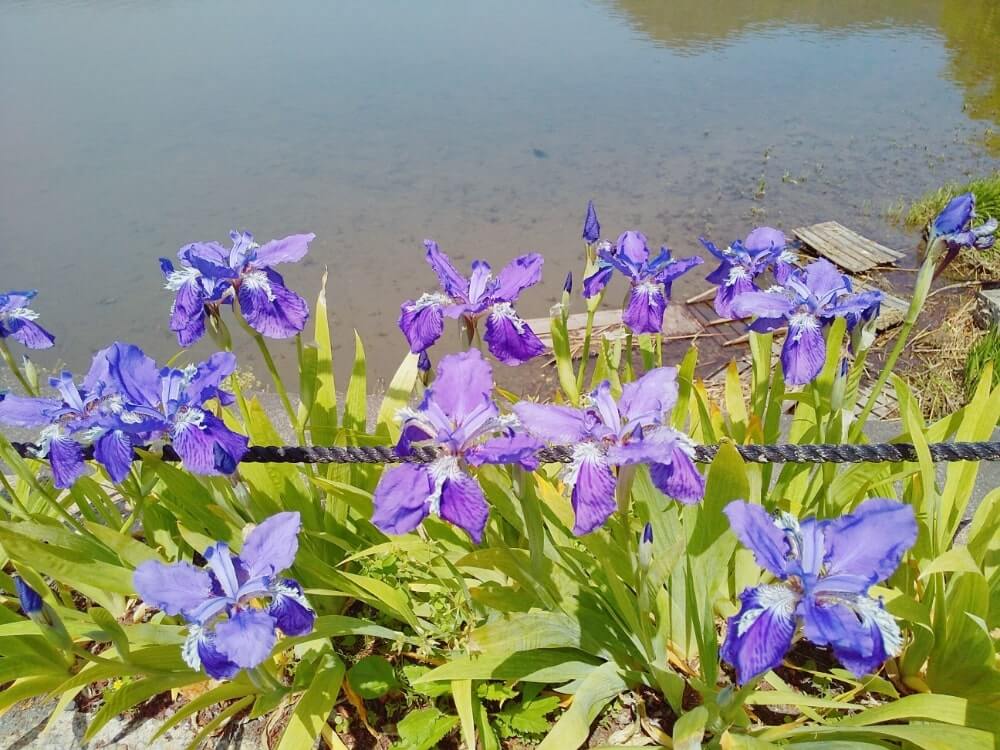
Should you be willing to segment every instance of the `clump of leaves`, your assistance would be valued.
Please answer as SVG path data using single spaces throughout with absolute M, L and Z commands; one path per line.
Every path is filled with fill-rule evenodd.
M 519 737 L 531 738 L 544 734 L 551 728 L 552 722 L 546 717 L 559 707 L 560 699 L 556 696 L 539 696 L 543 685 L 536 683 L 529 683 L 524 686 L 520 701 L 509 700 L 492 716 L 498 733 L 504 738 Z
M 383 656 L 372 655 L 364 657 L 348 670 L 347 678 L 355 692 L 363 698 L 368 699 L 379 699 L 400 686 L 393 667 Z
M 411 712 L 397 724 L 399 740 L 391 746 L 391 750 L 430 750 L 437 747 L 441 740 L 445 738 L 457 726 L 459 719 L 455 716 L 448 716 L 435 707 L 428 707 Z
M 1000 362 L 1000 327 L 993 325 L 985 335 L 972 345 L 969 351 L 964 370 L 964 381 L 966 398 L 970 398 L 978 385 L 987 364 L 991 363 Z M 993 368 L 992 373 L 992 386 L 996 387 L 1000 382 L 1000 368 Z

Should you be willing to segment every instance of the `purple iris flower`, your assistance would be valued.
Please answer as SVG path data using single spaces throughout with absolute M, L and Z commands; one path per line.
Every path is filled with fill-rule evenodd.
M 574 445 L 572 461 L 566 471 L 564 480 L 571 493 L 571 500 L 575 515 L 574 533 L 581 536 L 600 527 L 617 508 L 615 494 L 617 478 L 613 468 L 643 463 L 649 464 L 652 481 L 663 493 L 684 503 L 698 502 L 704 495 L 705 481 L 693 463 L 693 444 L 686 436 L 668 426 L 669 413 L 677 399 L 676 367 L 653 369 L 634 382 L 626 384 L 618 403 L 612 398 L 608 381 L 599 385 L 583 408 L 522 402 L 514 405 L 514 411 L 527 431 L 532 435 L 555 444 Z
M 937 269 L 938 275 L 963 248 L 973 248 L 984 250 L 993 247 L 998 226 L 997 219 L 991 218 L 978 226 L 972 227 L 978 218 L 975 209 L 975 195 L 970 192 L 953 198 L 932 222 L 928 247 L 937 239 L 943 241 L 947 249 Z
M 751 331 L 764 332 L 787 325 L 788 331 L 780 354 L 786 382 L 792 385 L 803 385 L 812 381 L 822 369 L 826 355 L 824 328 L 837 317 L 846 317 L 849 329 L 874 317 L 878 310 L 882 297 L 879 291 L 852 293 L 850 279 L 839 272 L 833 264 L 825 260 L 818 260 L 791 274 L 783 287 L 776 287 L 766 292 L 756 291 L 744 292 L 734 298 L 730 309 L 739 317 L 757 317 L 750 325 Z
M 621 235 L 613 248 L 606 245 L 599 247 L 597 268 L 584 282 L 584 296 L 590 298 L 601 292 L 610 280 L 613 270 L 617 270 L 630 279 L 631 287 L 628 303 L 623 314 L 623 323 L 635 333 L 660 333 L 663 325 L 663 318 L 670 298 L 672 281 L 704 261 L 699 257 L 673 259 L 668 248 L 662 247 L 659 254 L 651 259 L 646 237 L 639 231 L 626 231 Z
M 732 307 L 734 298 L 746 292 L 761 290 L 754 280 L 770 268 L 778 284 L 784 284 L 788 277 L 797 266 L 797 256 L 788 244 L 783 232 L 769 227 L 758 227 L 749 233 L 744 241 L 736 241 L 721 251 L 715 244 L 703 237 L 699 239 L 709 252 L 721 261 L 720 266 L 707 276 L 706 280 L 719 286 L 714 302 L 714 307 L 719 317 L 730 318 L 736 317 Z
M 113 482 L 120 483 L 131 469 L 134 448 L 159 440 L 168 440 L 188 470 L 201 474 L 232 473 L 248 447 L 247 438 L 228 429 L 221 420 L 205 408 L 205 402 L 214 399 L 225 405 L 232 404 L 232 396 L 220 388 L 221 381 L 234 371 L 236 363 L 232 353 L 216 353 L 205 362 L 182 369 L 160 368 L 135 345 L 117 343 L 97 353 L 83 383 L 78 386 L 68 371 L 49 382 L 59 393 L 60 398 L 32 398 L 7 395 L 0 403 L 0 422 L 19 427 L 42 427 L 38 456 L 49 458 L 56 487 L 69 488 L 86 470 L 83 454 L 84 444 L 94 445 L 94 458 L 106 469 Z
M 94 390 L 96 366 L 87 377 L 82 387 L 76 384 L 71 373 L 65 371 L 58 377 L 50 378 L 49 383 L 60 395 L 54 398 L 22 397 L 7 394 L 0 402 L 0 422 L 12 426 L 27 428 L 41 427 L 37 456 L 49 458 L 56 488 L 69 488 L 86 471 L 82 443 L 104 435 L 107 430 L 107 414 L 101 409 L 102 399 Z
M 303 331 L 308 315 L 308 305 L 302 297 L 287 288 L 282 277 L 273 267 L 278 264 L 298 261 L 307 253 L 309 243 L 315 238 L 314 234 L 300 234 L 258 245 L 250 233 L 233 231 L 229 234 L 234 246 L 229 251 L 217 242 L 198 242 L 186 246 L 177 253 L 182 265 L 175 267 L 169 259 L 160 258 L 161 268 L 166 278 L 166 289 L 177 292 L 171 311 L 170 328 L 176 333 L 180 346 L 189 346 L 204 335 L 207 315 L 217 315 L 221 304 L 232 304 L 234 298 L 239 300 L 241 314 L 253 329 L 267 337 L 281 339 L 292 337 Z
M 819 646 L 830 646 L 841 663 L 857 677 L 874 671 L 887 659 L 900 653 L 903 641 L 898 626 L 881 601 L 868 596 L 869 586 L 890 577 L 918 535 L 913 508 L 893 500 L 877 498 L 864 501 L 853 513 L 832 520 L 798 519 L 784 512 L 773 520 L 761 506 L 735 500 L 724 509 L 733 530 L 743 545 L 753 552 L 757 563 L 779 579 L 780 583 L 758 585 L 742 592 L 740 613 L 729 619 L 727 635 L 721 651 L 722 659 L 735 666 L 741 685 L 777 666 L 790 648 L 799 620 L 804 624 L 804 637 Z
M 33 349 L 43 349 L 51 347 L 56 337 L 35 322 L 39 315 L 29 308 L 28 304 L 38 293 L 34 290 L 29 291 L 11 291 L 4 293 L 0 293 L 0 339 L 10 337 L 27 347 Z
M 601 228 L 592 199 L 588 203 L 583 226 L 582 237 L 587 244 L 594 244 L 600 237 Z
M 444 331 L 444 317 L 462 318 L 472 332 L 481 317 L 486 316 L 486 329 L 484 339 L 491 353 L 505 365 L 518 365 L 544 352 L 545 346 L 524 320 L 518 315 L 513 306 L 522 291 L 541 281 L 543 257 L 535 252 L 514 258 L 495 278 L 488 263 L 480 260 L 473 261 L 471 277 L 467 278 L 460 273 L 433 240 L 425 240 L 427 261 L 438 276 L 442 291 L 424 294 L 416 300 L 408 300 L 402 304 L 398 324 L 414 353 L 424 351 L 436 342 Z
M 374 494 L 373 524 L 386 533 L 400 534 L 412 531 L 429 515 L 436 515 L 465 530 L 476 543 L 480 543 L 490 509 L 477 481 L 467 473 L 467 467 L 485 464 L 517 464 L 530 471 L 538 466 L 534 453 L 543 446 L 536 440 L 515 430 L 516 420 L 509 416 L 502 416 L 492 398 L 493 378 L 490 366 L 477 350 L 462 353 L 445 356 L 438 365 L 437 375 L 418 408 L 402 410 L 401 437 L 396 451 L 403 455 L 410 455 L 415 442 L 438 446 L 440 456 L 430 464 L 407 464 L 387 470 L 382 476 Z
M 204 362 L 181 369 L 169 368 L 158 369 L 154 361 L 135 346 L 117 343 L 100 353 L 107 365 L 107 381 L 111 394 L 120 394 L 119 400 L 113 395 L 109 407 L 114 418 L 113 438 L 119 442 L 117 451 L 107 451 L 119 465 L 119 471 L 125 467 L 127 446 L 128 463 L 131 464 L 131 445 L 144 443 L 154 439 L 167 439 L 188 470 L 202 475 L 231 474 L 247 450 L 249 439 L 230 430 L 220 418 L 204 407 L 206 401 L 217 400 L 223 407 L 234 402 L 231 394 L 221 389 L 221 382 L 235 371 L 236 359 L 231 353 L 216 353 Z M 99 442 L 94 448 L 98 456 Z
M 269 657 L 277 639 L 277 629 L 287 636 L 302 636 L 312 631 L 315 615 L 298 582 L 278 575 L 293 564 L 297 551 L 301 521 L 299 512 L 282 512 L 268 518 L 247 534 L 239 555 L 234 555 L 223 541 L 205 550 L 206 570 L 185 562 L 167 565 L 155 560 L 143 562 L 134 573 L 134 587 L 143 601 L 171 615 L 180 615 L 189 623 L 188 636 L 182 648 L 184 660 L 194 670 L 202 669 L 214 679 L 231 679 L 242 669 L 253 669 Z

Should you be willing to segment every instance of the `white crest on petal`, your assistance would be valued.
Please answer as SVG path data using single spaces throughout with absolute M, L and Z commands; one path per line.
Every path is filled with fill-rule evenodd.
M 439 292 L 429 293 L 425 291 L 410 307 L 413 311 L 418 311 L 427 307 L 448 305 L 452 302 L 451 298 Z
M 662 287 L 660 283 L 648 279 L 635 285 L 636 290 L 648 296 L 651 296 L 655 294 L 662 294 Z
M 882 636 L 884 650 L 888 656 L 893 657 L 898 655 L 902 652 L 903 640 L 900 629 L 893 616 L 883 607 L 881 602 L 868 596 L 857 596 L 852 603 L 852 608 L 861 618 L 864 625 L 870 627 L 874 625 Z
M 200 670 L 201 666 L 201 659 L 198 650 L 198 643 L 200 640 L 204 629 L 200 625 L 192 624 L 189 627 L 189 632 L 182 646 L 182 657 L 184 662 L 192 669 L 196 671 Z
M 8 320 L 21 320 L 32 321 L 38 319 L 39 315 L 37 312 L 25 307 L 20 307 L 18 308 L 14 308 L 0 314 L 0 318 Z
M 491 312 L 492 317 L 509 320 L 519 334 L 523 333 L 525 328 L 525 322 L 518 315 L 510 302 L 501 302 L 493 305 Z
M 458 456 L 444 455 L 429 464 L 428 470 L 434 482 L 432 493 L 428 499 L 429 511 L 432 515 L 440 516 L 440 504 L 444 481 L 461 477 L 463 473 L 459 465 Z
M 731 268 L 726 281 L 725 286 L 732 286 L 741 281 L 750 280 L 750 273 L 742 266 L 736 265 Z
M 512 413 L 508 414 L 502 414 L 496 417 L 493 421 L 497 430 L 517 428 L 521 426 L 520 421 L 516 415 Z
M 262 291 L 266 294 L 268 301 L 273 302 L 275 299 L 270 282 L 265 272 L 260 270 L 255 270 L 247 273 L 242 276 L 242 283 L 251 290 L 258 290 Z
M 199 278 L 201 274 L 197 269 L 191 266 L 181 266 L 168 274 L 166 278 L 165 289 L 171 291 L 177 291 L 188 282 L 193 281 Z
M 192 428 L 202 429 L 205 414 L 201 409 L 189 408 L 181 408 L 177 413 L 174 420 L 174 424 L 175 432 L 179 433 Z
M 305 608 L 312 610 L 310 603 L 302 591 L 297 587 L 290 585 L 281 580 L 271 585 L 271 592 L 274 596 L 287 597 L 292 599 Z
M 600 445 L 593 442 L 583 442 L 574 446 L 571 463 L 568 466 L 563 475 L 563 480 L 570 490 L 575 486 L 578 480 L 580 471 L 584 462 L 603 463 L 605 460 L 605 455 Z
M 821 327 L 819 320 L 811 313 L 805 312 L 801 312 L 793 315 L 789 318 L 789 327 L 790 331 L 794 331 L 794 340 L 798 340 L 807 331 L 818 331 Z
M 737 624 L 737 636 L 742 637 L 765 611 L 770 610 L 783 617 L 790 618 L 794 614 L 799 598 L 797 593 L 787 586 L 776 584 L 760 585 L 755 592 L 758 606 L 744 612 L 740 617 Z

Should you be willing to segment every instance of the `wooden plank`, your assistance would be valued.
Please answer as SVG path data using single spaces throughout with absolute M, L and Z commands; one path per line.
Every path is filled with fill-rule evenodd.
M 852 277 L 852 287 L 855 292 L 874 291 L 881 291 L 883 299 L 879 315 L 876 321 L 876 331 L 881 332 L 902 324 L 910 304 L 898 297 L 882 290 L 872 284 Z
M 856 273 L 868 271 L 880 265 L 892 265 L 905 256 L 901 253 L 880 244 L 853 231 L 834 221 L 829 221 L 795 229 L 794 234 L 807 248 L 847 270 Z
M 822 231 L 830 242 L 836 245 L 840 251 L 855 258 L 861 264 L 873 264 L 892 263 L 903 255 L 880 245 L 859 234 L 852 231 L 836 222 L 827 222 Z
M 871 414 L 878 419 L 893 419 L 899 417 L 899 405 L 894 393 L 890 388 L 884 388 L 876 400 Z M 870 396 L 872 391 L 873 383 L 867 383 L 861 385 L 858 390 L 858 400 L 859 404 L 864 404 Z
M 664 317 L 663 333 L 665 338 L 676 337 L 693 337 L 705 332 L 705 326 L 696 319 L 683 304 L 668 304 Z M 619 308 L 612 310 L 600 310 L 595 313 L 591 339 L 598 341 L 601 334 L 622 327 L 622 312 Z M 569 315 L 567 322 L 571 346 L 580 345 L 585 334 L 587 318 L 586 312 Z M 551 350 L 550 318 L 538 318 L 525 321 L 538 336 L 545 346 Z M 593 354 L 597 349 L 592 349 Z

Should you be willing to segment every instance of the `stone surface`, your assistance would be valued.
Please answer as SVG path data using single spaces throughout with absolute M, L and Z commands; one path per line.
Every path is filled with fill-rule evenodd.
M 1000 325 L 1000 289 L 982 289 L 977 293 L 976 306 L 973 312 L 973 320 L 976 326 L 985 329 L 993 325 Z
M 18 704 L 0 718 L 0 748 L 7 750 L 176 750 L 187 747 L 195 738 L 200 729 L 191 721 L 183 722 L 157 739 L 152 740 L 167 713 L 156 717 L 131 720 L 126 717 L 118 717 L 108 722 L 91 742 L 84 744 L 83 738 L 92 714 L 81 713 L 71 706 L 63 711 L 47 731 L 43 732 L 51 712 L 55 706 L 54 702 L 35 699 Z M 246 722 L 219 736 L 212 737 L 200 747 L 212 750 L 267 750 L 262 736 L 263 726 L 262 720 Z

